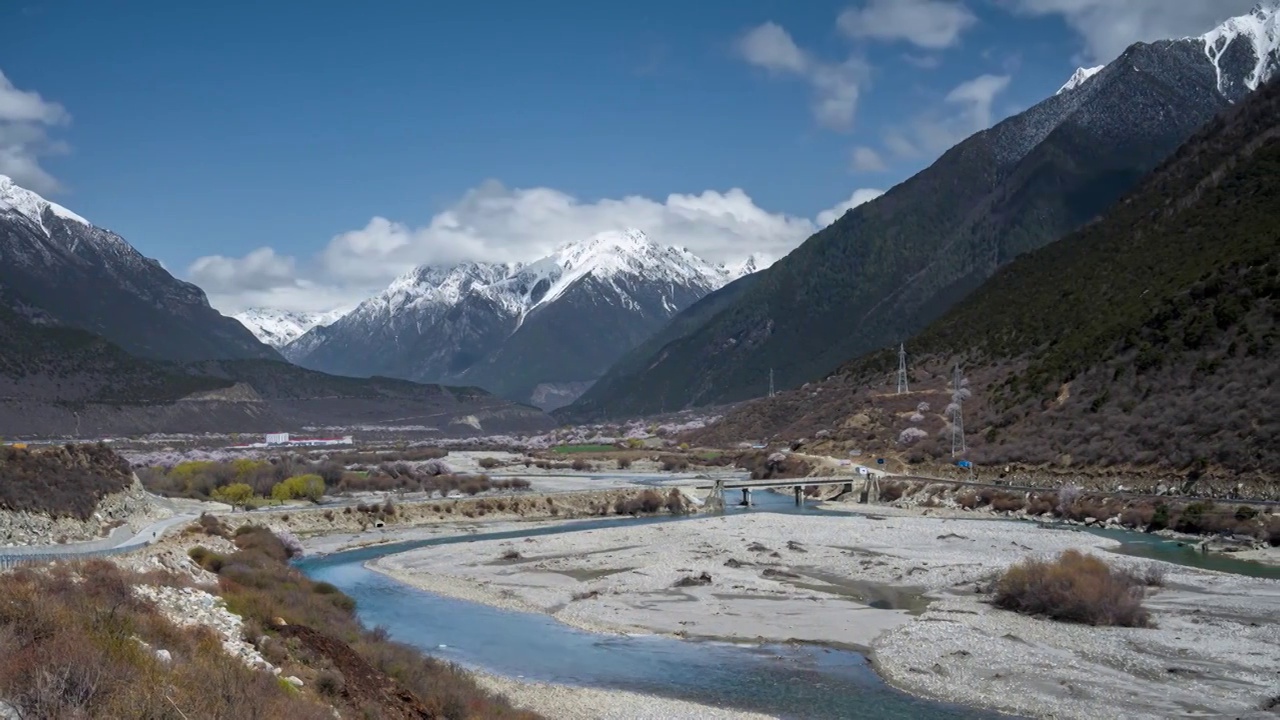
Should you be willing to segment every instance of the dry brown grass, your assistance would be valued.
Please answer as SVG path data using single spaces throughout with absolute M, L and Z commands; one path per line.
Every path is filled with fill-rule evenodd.
M 348 669 L 342 669 L 341 691 L 334 677 L 325 683 L 338 705 L 342 699 L 354 703 L 356 698 L 379 697 L 384 704 L 369 714 L 366 699 L 347 708 L 352 717 L 403 717 L 404 706 L 427 708 L 430 712 L 425 717 L 461 718 L 480 717 L 498 720 L 537 720 L 538 715 L 514 709 L 505 699 L 487 694 L 463 669 L 425 656 L 412 647 L 391 641 L 383 631 L 364 629 L 355 616 L 355 601 L 327 583 L 316 583 L 288 565 L 288 552 L 277 537 L 264 528 L 246 526 L 237 531 L 234 539 L 239 551 L 223 558 L 219 570 L 220 591 L 231 609 L 271 633 L 298 634 L 296 630 L 287 633 L 273 622 L 280 617 L 289 624 L 284 627 L 303 626 L 313 642 L 311 651 L 291 654 L 290 661 L 307 666 L 318 680 L 321 671 L 330 670 L 335 654 L 346 654 L 347 647 L 362 659 L 358 664 L 347 656 Z M 369 690 L 364 695 L 351 668 L 358 666 L 385 676 L 401 687 L 395 693 Z M 278 638 L 265 647 L 280 647 L 282 643 Z M 316 647 L 328 648 L 322 654 Z M 402 705 L 387 706 L 392 701 Z
M 173 625 L 150 604 L 133 596 L 133 584 L 181 584 L 174 578 L 126 573 L 104 560 L 56 567 L 45 572 L 28 569 L 6 574 L 0 582 L 0 696 L 25 718 L 244 718 L 317 720 L 332 716 L 327 709 L 292 690 L 286 689 L 268 673 L 250 670 L 222 649 L 219 639 L 206 629 L 184 630 Z M 166 663 L 140 642 L 170 652 Z
M 1061 621 L 1105 626 L 1150 627 L 1149 613 L 1142 605 L 1144 581 L 1132 574 L 1114 570 L 1100 558 L 1074 550 L 1066 550 L 1054 560 L 1026 559 L 1010 567 L 996 583 L 993 603 L 998 607 L 1025 614 L 1042 616 Z

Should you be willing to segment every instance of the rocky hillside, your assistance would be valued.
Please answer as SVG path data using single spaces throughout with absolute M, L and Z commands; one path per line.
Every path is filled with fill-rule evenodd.
M 604 233 L 562 246 L 554 254 L 530 264 L 463 263 L 448 267 L 423 266 L 397 279 L 384 291 L 330 326 L 315 328 L 284 349 L 286 355 L 308 368 L 354 376 L 384 375 L 422 381 L 477 385 L 509 398 L 553 409 L 574 399 L 625 352 L 655 334 L 676 313 L 733 279 L 734 271 L 706 263 L 685 250 L 659 245 L 637 230 Z M 749 272 L 755 265 L 750 261 L 735 272 Z
M 772 367 L 779 387 L 794 387 L 822 377 L 847 359 L 906 338 L 927 326 L 1014 258 L 1042 246 L 1095 219 L 1211 118 L 1271 76 L 1280 62 L 1274 10 L 1259 9 L 1198 38 L 1135 44 L 1102 69 L 1078 75 L 1063 91 L 952 148 L 928 168 L 873 201 L 852 210 L 763 273 L 750 289 L 691 332 L 652 353 L 628 382 L 590 396 L 584 403 L 616 417 L 759 397 Z
M 120 236 L 98 227 L 69 210 L 13 183 L 9 177 L 0 176 L 0 286 L 61 325 L 83 329 L 107 339 L 135 356 L 169 360 L 191 360 L 215 358 L 280 358 L 277 352 L 259 342 L 244 326 L 211 308 L 202 289 L 173 277 L 156 260 L 143 256 Z
M 1280 365 L 1274 361 L 1280 338 L 1280 83 L 1269 84 L 1211 122 L 1099 221 L 1009 264 L 971 296 L 906 344 L 911 357 L 910 394 L 896 394 L 896 347 L 862 357 L 822 381 L 739 408 L 697 439 L 722 443 L 773 435 L 814 439 L 836 452 L 854 448 L 916 462 L 952 462 L 950 404 L 959 390 L 967 450 L 962 454 L 984 468 L 1020 465 L 1109 473 L 1148 472 L 1176 478 L 1192 492 L 1200 482 L 1273 493 L 1280 470 Z M 950 381 L 957 362 L 965 379 L 958 389 Z

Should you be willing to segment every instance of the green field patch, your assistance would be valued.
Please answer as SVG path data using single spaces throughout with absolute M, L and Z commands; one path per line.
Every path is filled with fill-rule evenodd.
M 618 449 L 614 446 L 601 444 L 569 444 L 567 445 L 562 445 L 551 448 L 552 452 L 563 454 L 587 453 L 602 452 L 608 452 Z

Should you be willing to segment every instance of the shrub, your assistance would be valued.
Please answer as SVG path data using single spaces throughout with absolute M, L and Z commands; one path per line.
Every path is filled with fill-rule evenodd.
M 617 459 L 617 468 L 620 470 L 624 470 L 629 469 L 632 465 L 632 459 L 627 457 L 621 457 Z
M 575 471 L 582 472 L 590 469 L 590 464 L 585 460 L 581 458 L 574 458 L 569 467 Z
M 326 491 L 323 479 L 317 474 L 305 474 L 291 477 L 275 485 L 270 492 L 273 500 L 286 501 L 298 498 L 304 498 L 317 503 Z
M 1135 627 L 1149 627 L 1149 614 L 1142 605 L 1142 584 L 1132 574 L 1114 570 L 1099 558 L 1073 550 L 1066 550 L 1054 560 L 1026 559 L 1010 567 L 997 581 L 993 602 L 997 607 L 1025 614 L 1043 616 L 1056 620 L 1096 625 Z
M 331 697 L 341 695 L 345 687 L 345 679 L 341 672 L 333 669 L 328 669 L 320 672 L 316 678 L 315 685 L 318 692 L 322 695 Z
M 254 496 L 254 492 L 252 487 L 246 483 L 241 482 L 239 483 L 233 483 L 223 487 L 215 488 L 211 495 L 211 499 L 228 504 L 234 507 L 244 507 Z
M 489 470 L 498 467 L 501 463 L 498 459 L 491 457 L 486 457 L 478 459 L 478 465 L 483 469 Z
M 1002 512 L 1015 512 L 1019 510 L 1023 510 L 1026 506 L 1026 499 L 1021 495 L 1004 492 L 999 492 L 990 501 L 991 508 L 995 511 Z

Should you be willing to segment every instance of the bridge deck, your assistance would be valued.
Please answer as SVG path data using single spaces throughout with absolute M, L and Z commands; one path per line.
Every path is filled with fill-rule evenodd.
M 840 485 L 863 481 L 868 476 L 858 475 L 846 476 L 811 477 L 784 479 L 756 480 L 728 480 L 723 482 L 721 486 L 724 490 L 745 489 L 763 489 L 786 488 L 798 486 L 829 485 Z M 713 483 L 697 485 L 694 489 L 705 490 L 714 490 L 717 485 Z

